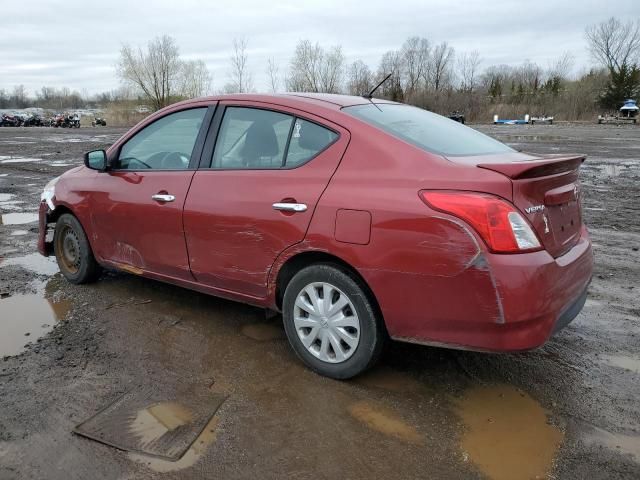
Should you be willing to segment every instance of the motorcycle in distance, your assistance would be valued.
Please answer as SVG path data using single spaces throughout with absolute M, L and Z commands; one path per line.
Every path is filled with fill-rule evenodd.
M 51 122 L 51 126 L 58 128 L 80 128 L 80 116 L 77 114 L 73 114 L 65 113 L 63 114 L 56 114 Z
M 93 121 L 92 120 L 92 125 L 93 127 L 98 126 L 105 126 L 107 125 L 106 120 L 102 117 L 95 117 Z
M 16 115 L 11 114 L 7 113 L 0 114 L 0 126 L 5 127 L 16 127 L 22 125 L 22 120 Z
M 451 112 L 448 116 L 448 118 L 457 122 L 464 124 L 465 122 L 465 118 L 464 114 L 457 110 Z
M 45 123 L 42 117 L 38 114 L 28 114 L 24 119 L 23 126 L 28 127 L 40 127 L 45 125 Z

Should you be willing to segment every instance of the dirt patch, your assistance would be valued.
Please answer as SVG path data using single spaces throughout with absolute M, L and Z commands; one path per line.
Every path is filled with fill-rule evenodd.
M 254 340 L 261 341 L 269 341 L 286 338 L 282 325 L 278 326 L 273 324 L 258 323 L 256 324 L 251 324 L 243 326 L 241 330 L 242 334 Z
M 368 402 L 356 402 L 349 407 L 349 413 L 355 418 L 370 428 L 383 434 L 403 441 L 415 443 L 420 442 L 422 438 L 415 428 L 402 420 L 399 416 L 388 409 L 380 406 L 376 406 Z
M 467 435 L 482 427 L 493 428 L 496 423 L 482 422 L 479 408 L 469 404 L 470 424 L 463 420 L 459 402 L 477 390 L 495 393 L 495 384 L 525 397 L 490 397 L 502 410 L 484 412 L 500 424 L 504 415 L 519 413 L 502 404 L 508 400 L 530 414 L 523 425 L 536 424 L 546 436 L 561 426 L 565 436 L 556 450 L 553 435 L 543 469 L 532 454 L 523 459 L 523 466 L 560 479 L 605 478 L 640 479 L 640 465 L 634 444 L 640 433 L 640 388 L 634 363 L 640 349 L 640 304 L 637 281 L 640 276 L 640 229 L 637 200 L 640 190 L 640 127 L 555 124 L 551 126 L 477 127 L 499 139 L 512 134 L 515 148 L 542 153 L 585 153 L 588 157 L 581 169 L 584 215 L 594 243 L 596 266 L 587 304 L 575 321 L 538 350 L 503 356 L 390 343 L 378 368 L 350 382 L 337 382 L 318 376 L 301 365 L 285 340 L 281 341 L 261 310 L 127 274 L 106 271 L 95 285 L 71 285 L 52 269 L 36 269 L 37 223 L 0 226 L 0 303 L 23 294 L 72 303 L 63 321 L 35 342 L 36 332 L 19 340 L 23 351 L 0 362 L 0 479 L 43 478 L 55 480 L 158 478 L 176 479 L 317 477 L 360 478 L 484 478 L 488 476 L 462 445 Z M 171 462 L 130 454 L 70 433 L 76 425 L 139 384 L 152 384 L 156 390 L 175 391 L 186 378 L 211 394 L 222 393 L 229 398 L 181 459 Z M 34 161 L 0 163 L 0 214 L 29 213 L 34 219 L 43 185 L 68 168 L 82 164 L 83 152 L 110 145 L 125 130 L 108 128 L 61 131 L 50 129 L 0 129 L 0 160 L 30 159 Z M 1 143 L 26 134 L 32 143 Z M 46 277 L 50 287 L 42 294 L 40 285 Z M 173 426 L 183 417 L 176 415 L 166 422 Z M 158 402 L 177 401 L 163 394 Z M 0 339 L 5 318 L 0 312 Z M 51 459 L 62 459 L 52 470 Z M 137 408 L 123 429 L 136 418 Z

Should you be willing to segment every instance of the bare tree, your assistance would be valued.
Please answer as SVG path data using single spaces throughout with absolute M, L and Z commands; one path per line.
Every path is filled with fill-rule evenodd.
M 269 58 L 267 62 L 267 73 L 269 77 L 270 84 L 270 88 L 272 93 L 276 93 L 279 89 L 280 84 L 279 73 L 279 68 L 274 58 Z
M 401 51 L 403 66 L 401 73 L 405 97 L 406 100 L 410 100 L 413 95 L 420 89 L 420 82 L 426 78 L 429 65 L 430 46 L 429 41 L 425 38 L 415 36 L 407 39 L 403 45 Z
M 586 31 L 586 35 L 591 53 L 595 59 L 608 68 L 610 72 L 617 72 L 627 66 L 637 63 L 640 52 L 640 20 L 632 21 L 625 23 L 620 22 L 617 18 L 611 17 L 610 19 L 599 24 L 587 27 Z
M 171 98 L 180 82 L 182 66 L 179 56 L 179 50 L 173 38 L 165 35 L 149 42 L 146 52 L 142 48 L 134 49 L 128 45 L 124 45 L 121 50 L 121 56 L 117 68 L 117 74 L 124 82 L 135 86 L 141 90 L 149 99 L 156 110 L 171 104 Z
M 542 70 L 540 66 L 527 60 L 520 67 L 516 72 L 515 77 L 519 89 L 523 92 L 529 94 L 535 94 L 540 87 L 542 80 Z
M 403 91 L 401 81 L 404 74 L 404 64 L 401 52 L 397 50 L 392 50 L 384 53 L 382 57 L 378 68 L 377 81 L 374 81 L 374 84 L 383 79 L 391 73 L 391 77 L 380 87 L 379 92 L 382 96 L 389 98 L 395 101 L 403 101 Z
M 450 79 L 451 73 L 451 66 L 454 56 L 454 52 L 453 48 L 449 46 L 447 42 L 444 42 L 434 47 L 431 57 L 430 74 L 431 79 L 430 83 L 433 90 L 437 92 L 447 85 Z
M 204 61 L 200 60 L 193 60 L 182 62 L 181 83 L 180 93 L 187 98 L 194 98 L 204 96 L 210 92 L 212 80 L 211 75 Z
M 323 52 L 323 58 L 320 66 L 321 78 L 321 91 L 328 93 L 339 93 L 342 80 L 344 65 L 344 57 L 340 46 L 334 46 L 326 52 Z
M 562 80 L 566 80 L 570 75 L 575 61 L 575 57 L 570 52 L 566 51 L 558 58 L 555 62 L 551 63 L 548 69 L 548 77 L 556 77 Z
M 373 84 L 372 73 L 368 66 L 361 60 L 357 60 L 348 66 L 348 73 L 347 90 L 350 95 L 362 95 L 369 92 L 374 85 Z
M 290 64 L 290 73 L 288 81 L 288 89 L 294 91 L 301 91 L 320 92 L 320 64 L 322 60 L 322 49 L 319 44 L 313 44 L 308 40 L 300 40 L 296 46 L 295 52 Z
M 233 39 L 233 53 L 230 58 L 231 66 L 230 77 L 230 81 L 225 87 L 225 91 L 228 93 L 244 93 L 251 92 L 253 89 L 252 75 L 247 71 L 247 61 L 248 57 L 247 50 L 247 38 Z
M 302 91 L 336 93 L 340 91 L 344 65 L 344 57 L 340 46 L 334 46 L 326 52 L 318 43 L 313 44 L 308 40 L 302 40 L 297 44 L 295 52 L 290 64 L 290 69 L 287 84 L 288 89 L 292 91 Z
M 461 55 L 458 60 L 458 70 L 460 78 L 460 89 L 464 92 L 473 93 L 476 88 L 478 83 L 479 68 L 481 61 L 479 51 L 475 50 L 471 52 L 466 52 Z
M 605 91 L 600 96 L 600 105 L 605 108 L 618 108 L 620 103 L 626 98 L 631 98 L 640 94 L 640 40 L 640 19 L 623 23 L 612 17 L 608 21 L 595 25 L 589 26 L 586 30 L 586 36 L 589 43 L 590 50 L 595 59 L 608 69 L 609 81 Z

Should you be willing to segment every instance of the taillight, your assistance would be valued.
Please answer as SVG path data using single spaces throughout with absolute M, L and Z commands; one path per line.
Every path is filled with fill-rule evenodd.
M 492 252 L 499 253 L 517 253 L 535 251 L 542 248 L 538 238 L 525 218 L 510 203 L 495 196 L 487 194 L 467 192 L 439 191 L 423 191 L 418 192 L 425 203 L 436 210 L 448 213 L 465 221 L 477 231 Z

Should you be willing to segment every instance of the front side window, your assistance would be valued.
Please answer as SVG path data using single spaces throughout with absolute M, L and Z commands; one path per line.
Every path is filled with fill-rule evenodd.
M 285 164 L 287 168 L 293 168 L 302 164 L 308 161 L 326 148 L 337 139 L 338 135 L 334 132 L 314 123 L 301 119 L 296 119 L 291 138 Z
M 500 142 L 471 128 L 434 113 L 419 108 L 398 104 L 369 104 L 345 107 L 343 111 L 392 135 L 416 146 L 426 151 L 446 156 L 462 156 L 483 155 L 514 152 L 514 150 Z
M 127 170 L 144 170 L 148 169 L 169 170 L 179 170 L 188 168 L 197 137 L 207 110 L 206 108 L 196 108 L 170 114 L 152 123 L 137 133 L 121 147 L 117 168 Z
M 288 140 L 294 118 L 286 114 L 260 109 L 241 107 L 227 107 L 220 128 L 213 157 L 212 168 L 229 169 L 276 169 L 282 167 Z

